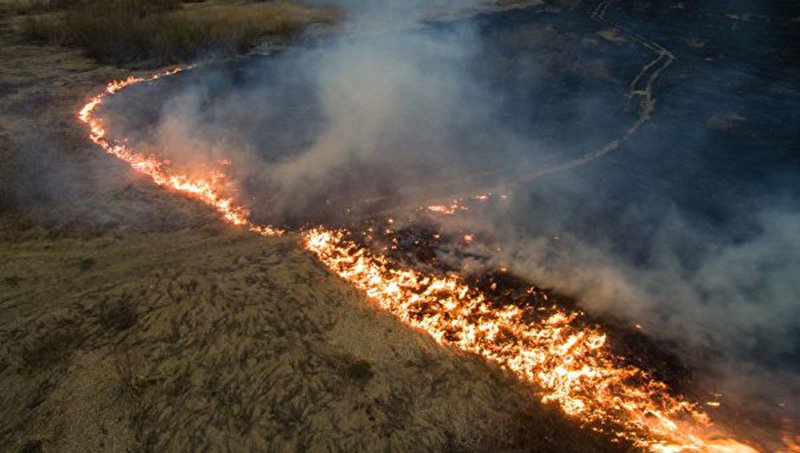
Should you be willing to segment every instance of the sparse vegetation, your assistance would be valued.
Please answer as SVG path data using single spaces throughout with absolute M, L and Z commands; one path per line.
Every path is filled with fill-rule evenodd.
M 76 266 L 82 271 L 87 271 L 91 269 L 96 263 L 96 262 L 93 258 L 89 257 L 85 257 L 78 259 L 76 262 Z
M 173 63 L 198 57 L 206 53 L 231 54 L 249 50 L 268 37 L 287 39 L 309 23 L 329 23 L 334 21 L 337 14 L 334 9 L 307 6 L 299 3 L 282 1 L 266 2 L 199 2 L 185 3 L 178 0 L 36 0 L 31 6 L 31 10 L 39 13 L 26 16 L 20 29 L 28 39 L 82 48 L 90 56 L 103 62 L 118 63 L 149 60 L 159 63 Z
M 346 375 L 353 381 L 361 383 L 365 383 L 372 379 L 374 375 L 369 362 L 362 360 L 357 360 L 349 365 L 346 369 Z
M 18 286 L 23 280 L 23 278 L 18 276 L 9 276 L 3 278 L 3 281 L 6 285 L 14 287 Z
M 33 13 L 50 11 L 76 3 L 77 3 L 77 0 L 28 0 L 27 2 L 16 6 L 20 13 Z
M 75 108 L 105 80 L 126 75 L 128 71 L 98 65 L 63 48 L 23 44 L 9 32 L 0 35 L 4 57 L 0 85 L 4 132 L 0 133 L 0 158 L 14 163 L 0 178 L 0 373 L 4 399 L 0 407 L 0 451 L 43 451 L 326 450 L 475 451 L 494 450 L 597 451 L 592 435 L 538 406 L 538 398 L 528 387 L 515 386 L 503 372 L 470 357 L 439 350 L 431 339 L 374 309 L 357 291 L 337 281 L 296 245 L 296 236 L 268 240 L 218 224 L 212 214 L 181 198 L 166 196 L 140 178 L 126 178 L 85 142 L 85 131 L 75 125 Z M 65 30 L 67 20 L 110 21 L 109 16 L 81 17 L 92 3 L 117 0 L 42 0 L 22 17 L 9 17 L 8 22 L 40 25 L 40 39 L 88 48 L 90 44 L 107 60 L 136 23 L 179 16 L 211 21 L 261 21 L 253 11 L 309 11 L 301 24 L 330 13 L 287 3 L 235 3 L 233 8 L 213 1 L 145 11 L 107 26 L 102 33 L 79 29 Z M 38 189 L 44 181 L 57 181 L 65 196 L 52 196 L 53 189 Z M 2 200 L 3 189 L 13 184 L 13 203 Z M 156 48 L 144 47 L 142 58 L 157 58 Z M 138 35 L 147 47 L 156 38 Z M 188 55 L 206 51 L 195 47 Z
M 95 3 L 116 4 L 117 7 L 125 9 L 129 11 L 140 11 L 144 10 L 151 11 L 155 11 L 167 9 L 172 9 L 180 5 L 181 0 L 108 0 L 104 2 L 85 0 L 27 0 L 21 7 L 21 12 L 35 13 L 54 12 L 81 5 L 86 6 Z
M 74 326 L 68 323 L 60 323 L 62 324 L 46 333 L 39 338 L 31 345 L 23 347 L 21 353 L 22 362 L 28 371 L 35 372 L 53 367 L 66 362 L 69 356 L 84 340 L 83 332 Z
M 104 298 L 99 307 L 98 321 L 105 330 L 118 331 L 122 331 L 134 326 L 138 320 L 138 316 L 132 302 L 132 297 L 129 292 L 124 292 L 113 301 L 109 301 L 109 298 Z
M 132 398 L 136 398 L 140 395 L 142 388 L 142 383 L 133 370 L 130 354 L 126 351 L 125 352 L 115 354 L 113 358 L 114 369 L 117 374 L 119 389 L 122 393 L 122 394 Z

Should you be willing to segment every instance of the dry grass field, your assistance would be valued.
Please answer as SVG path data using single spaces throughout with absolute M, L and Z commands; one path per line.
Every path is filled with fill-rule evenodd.
M 74 4 L 40 5 L 36 11 L 69 37 L 58 37 L 74 48 L 35 44 L 22 35 L 31 14 L 20 14 L 19 2 L 0 2 L 0 260 L 0 451 L 197 451 L 604 451 L 613 447 L 562 419 L 554 408 L 540 406 L 535 389 L 520 384 L 501 371 L 474 358 L 439 347 L 431 339 L 379 311 L 359 293 L 329 273 L 298 247 L 293 236 L 267 240 L 222 224 L 212 212 L 184 198 L 165 193 L 89 144 L 74 117 L 78 106 L 107 80 L 126 76 L 128 71 L 101 63 L 117 58 L 78 39 L 78 30 L 66 30 Z M 280 2 L 225 5 L 209 2 L 147 12 L 141 20 L 211 21 L 208 29 L 237 28 L 242 21 L 263 28 L 245 33 L 285 32 L 297 27 L 296 14 L 307 24 L 330 13 Z M 182 55 L 182 51 L 161 51 L 143 44 L 144 57 Z M 257 15 L 277 13 L 274 21 L 260 22 Z M 196 39 L 187 28 L 168 32 Z
M 256 2 L 212 0 L 184 4 L 175 0 L 37 0 L 31 6 L 19 27 L 22 34 L 32 40 L 77 47 L 85 50 L 89 56 L 103 62 L 119 63 L 146 60 L 159 64 L 183 61 L 208 54 L 229 55 L 249 50 L 266 39 L 285 40 L 297 33 L 305 26 L 314 23 L 334 23 L 339 11 L 330 7 L 313 7 L 290 1 L 264 1 Z

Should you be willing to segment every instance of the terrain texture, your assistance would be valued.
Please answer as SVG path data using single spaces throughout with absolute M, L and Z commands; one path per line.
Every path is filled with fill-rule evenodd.
M 536 450 L 541 451 L 607 451 L 611 446 L 562 419 L 554 409 L 539 405 L 536 392 L 477 359 L 445 349 L 374 308 L 367 299 L 324 270 L 296 244 L 295 236 L 267 240 L 223 224 L 208 210 L 186 199 L 160 190 L 90 144 L 74 116 L 80 104 L 109 80 L 127 76 L 129 70 L 97 64 L 76 50 L 25 42 L 16 31 L 21 19 L 12 1 L 0 4 L 0 229 L 0 432 L 0 451 L 185 451 L 189 450 L 348 451 Z

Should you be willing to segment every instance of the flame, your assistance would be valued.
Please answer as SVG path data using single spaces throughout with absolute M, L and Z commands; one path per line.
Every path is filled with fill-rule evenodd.
M 547 307 L 548 315 L 535 325 L 528 321 L 530 313 L 513 305 L 498 308 L 462 279 L 454 275 L 438 276 L 425 274 L 416 270 L 393 266 L 383 257 L 375 256 L 345 238 L 346 232 L 318 228 L 303 232 L 303 244 L 334 272 L 364 292 L 382 308 L 390 312 L 407 324 L 429 334 L 439 343 L 482 356 L 543 389 L 543 401 L 557 403 L 566 414 L 602 431 L 614 430 L 614 435 L 639 447 L 655 451 L 710 451 L 751 452 L 756 450 L 742 443 L 725 437 L 711 424 L 707 415 L 694 404 L 670 395 L 666 386 L 636 367 L 620 365 L 606 345 L 606 336 L 596 327 L 578 327 L 579 312 L 569 313 L 556 306 Z
M 452 201 L 452 203 L 448 205 L 443 204 L 437 205 L 433 205 L 427 206 L 426 210 L 433 213 L 445 215 L 450 215 L 454 214 L 457 210 L 464 210 L 469 209 L 465 206 L 463 206 L 460 200 L 457 199 Z
M 347 239 L 347 232 L 319 227 L 301 232 L 302 244 L 333 272 L 365 293 L 373 301 L 408 325 L 430 335 L 439 343 L 481 356 L 540 388 L 543 402 L 557 404 L 567 416 L 580 421 L 595 430 L 652 451 L 752 452 L 757 450 L 725 435 L 696 404 L 670 394 L 666 385 L 638 368 L 623 364 L 608 348 L 606 335 L 597 327 L 579 323 L 582 313 L 567 311 L 555 305 L 538 309 L 536 314 L 513 305 L 498 306 L 458 276 L 427 274 L 412 268 L 401 268 Z M 219 170 L 204 176 L 191 175 L 175 171 L 169 162 L 107 139 L 103 121 L 94 115 L 105 99 L 127 87 L 186 71 L 183 67 L 145 77 L 132 77 L 107 84 L 104 92 L 91 98 L 77 115 L 89 130 L 89 139 L 111 154 L 127 162 L 136 172 L 147 175 L 158 185 L 189 196 L 215 209 L 225 221 L 265 236 L 281 235 L 284 231 L 270 226 L 257 224 L 250 220 L 250 211 L 233 197 L 228 177 Z M 441 211 L 457 210 L 461 203 L 457 200 Z M 488 193 L 473 198 L 482 202 L 490 197 Z M 469 242 L 474 238 L 468 234 L 464 239 Z
M 800 453 L 800 435 L 793 434 L 785 430 L 782 434 L 782 440 L 784 444 L 784 450 L 780 450 L 790 453 Z
M 89 139 L 107 152 L 128 163 L 136 172 L 149 176 L 155 184 L 190 196 L 215 209 L 225 221 L 234 225 L 244 227 L 264 236 L 279 235 L 283 233 L 280 229 L 268 226 L 254 224 L 249 220 L 250 211 L 227 193 L 231 192 L 230 181 L 222 171 L 213 171 L 204 176 L 189 175 L 172 169 L 169 161 L 133 150 L 124 144 L 109 141 L 103 121 L 95 116 L 96 111 L 108 97 L 127 87 L 146 82 L 150 82 L 191 69 L 192 65 L 166 71 L 146 77 L 131 76 L 121 81 L 113 81 L 107 84 L 104 91 L 90 99 L 79 111 L 77 118 L 89 128 Z M 223 161 L 222 166 L 228 166 Z
M 453 199 L 450 204 L 443 204 L 429 205 L 423 209 L 435 214 L 448 215 L 452 215 L 459 211 L 465 211 L 470 210 L 468 206 L 464 204 L 465 199 Z M 484 202 L 490 200 L 492 196 L 492 193 L 476 194 L 469 197 L 469 200 L 476 202 Z

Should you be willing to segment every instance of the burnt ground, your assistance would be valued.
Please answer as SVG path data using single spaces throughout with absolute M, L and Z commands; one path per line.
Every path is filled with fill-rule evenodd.
M 589 451 L 615 448 L 560 418 L 555 409 L 538 405 L 535 390 L 521 385 L 497 369 L 474 358 L 445 349 L 371 306 L 368 300 L 330 274 L 300 249 L 294 237 L 263 239 L 220 223 L 213 213 L 186 199 L 163 192 L 87 142 L 74 114 L 86 96 L 108 80 L 128 75 L 126 70 L 98 65 L 72 50 L 26 44 L 16 37 L 11 9 L 5 1 L 0 32 L 0 288 L 0 451 L 272 450 L 446 450 Z

